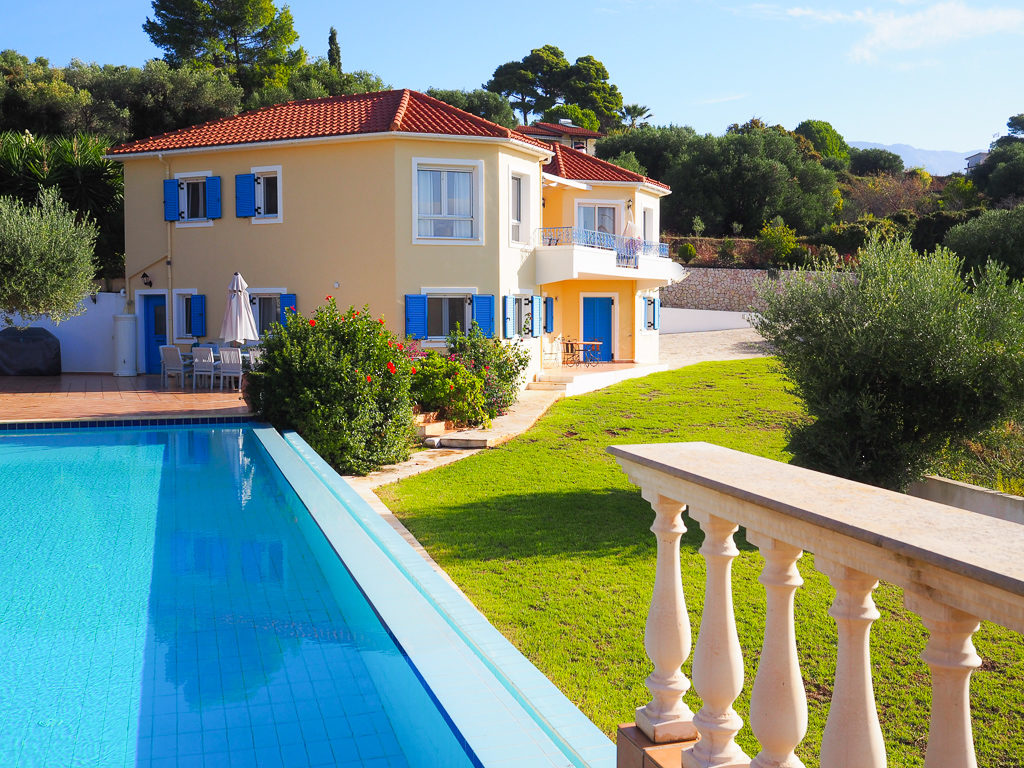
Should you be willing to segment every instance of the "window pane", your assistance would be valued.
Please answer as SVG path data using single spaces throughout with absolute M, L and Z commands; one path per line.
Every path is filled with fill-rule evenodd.
M 262 176 L 261 185 L 263 189 L 263 196 L 262 215 L 267 216 L 278 216 L 278 179 L 276 175 Z
M 650 241 L 652 238 L 652 221 L 653 215 L 652 211 L 648 209 L 643 209 L 643 227 L 642 236 L 644 240 Z
M 448 215 L 463 216 L 471 216 L 473 212 L 472 205 L 472 174 L 468 172 L 452 171 L 446 171 Z
M 520 222 L 522 211 L 522 180 L 518 177 L 512 177 L 511 184 L 511 217 L 514 222 Z
M 580 206 L 578 210 L 578 218 L 580 227 L 587 230 L 596 230 L 595 209 L 591 206 Z
M 423 215 L 438 215 L 442 214 L 441 172 L 432 170 L 418 170 L 418 214 Z
M 597 231 L 610 234 L 615 234 L 615 209 L 611 207 L 598 206 L 597 209 Z
M 280 308 L 280 300 L 279 296 L 262 296 L 257 298 L 257 314 L 258 332 L 262 335 L 269 330 L 271 325 L 279 320 Z
M 473 238 L 473 224 L 472 220 L 463 219 L 461 220 L 455 220 L 451 222 L 452 235 L 449 236 L 460 238 Z
M 191 321 L 191 296 L 185 296 L 182 303 L 183 313 L 183 336 L 192 336 Z
M 454 221 L 446 219 L 436 219 L 431 221 L 432 229 L 430 236 L 437 237 L 454 237 Z
M 202 219 L 206 217 L 205 193 L 206 182 L 205 181 L 191 181 L 186 183 L 186 193 L 187 197 L 186 206 L 186 219 Z
M 444 326 L 444 298 L 431 296 L 428 299 L 427 324 L 427 335 L 430 337 L 439 337 L 445 335 Z
M 466 314 L 466 301 L 464 297 L 449 297 L 445 299 L 447 305 L 448 315 L 447 320 L 446 335 L 455 329 L 457 325 L 464 334 L 467 329 Z

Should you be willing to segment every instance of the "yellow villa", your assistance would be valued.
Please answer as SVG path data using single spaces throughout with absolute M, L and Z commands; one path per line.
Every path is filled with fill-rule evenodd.
M 216 340 L 232 274 L 239 271 L 248 283 L 256 322 L 261 334 L 290 307 L 307 313 L 331 294 L 341 307 L 367 305 L 396 332 L 439 345 L 452 328 L 476 321 L 487 335 L 524 341 L 531 353 L 531 374 L 561 364 L 562 340 L 591 341 L 596 356 L 603 361 L 651 363 L 658 361 L 659 288 L 684 276 L 659 242 L 659 199 L 670 192 L 664 185 L 564 146 L 515 132 L 411 90 L 396 90 L 282 104 L 111 148 L 110 155 L 124 164 L 127 292 L 137 318 L 138 371 L 158 372 L 160 344 Z

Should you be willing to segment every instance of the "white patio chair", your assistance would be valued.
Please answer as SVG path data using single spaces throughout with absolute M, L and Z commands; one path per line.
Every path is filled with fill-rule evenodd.
M 248 350 L 248 355 L 249 365 L 250 369 L 255 368 L 258 364 L 263 351 L 258 348 L 254 347 Z
M 193 389 L 196 389 L 198 379 L 206 376 L 209 380 L 209 387 L 212 391 L 215 377 L 220 364 L 214 360 L 214 352 L 212 348 L 207 346 L 197 346 L 192 349 L 193 355 Z
M 186 363 L 182 360 L 181 353 L 177 346 L 171 345 L 160 346 L 160 351 L 162 366 L 162 383 L 164 387 L 168 387 L 168 379 L 171 375 L 180 377 L 181 386 L 184 390 L 185 376 L 191 374 L 192 366 Z
M 241 389 L 241 379 L 243 371 L 241 353 L 239 349 L 225 347 L 221 349 L 220 358 L 221 356 L 219 372 L 221 390 L 223 390 L 225 378 L 230 378 L 234 380 L 238 389 Z

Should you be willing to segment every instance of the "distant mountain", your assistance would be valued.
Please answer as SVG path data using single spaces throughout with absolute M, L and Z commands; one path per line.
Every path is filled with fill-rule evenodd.
M 926 150 L 903 144 L 886 145 L 870 142 L 850 141 L 850 145 L 861 149 L 876 148 L 887 150 L 895 153 L 901 156 L 907 168 L 922 167 L 933 175 L 947 175 L 953 172 L 962 172 L 966 166 L 966 157 L 987 150 L 976 149 L 960 152 L 936 150 Z

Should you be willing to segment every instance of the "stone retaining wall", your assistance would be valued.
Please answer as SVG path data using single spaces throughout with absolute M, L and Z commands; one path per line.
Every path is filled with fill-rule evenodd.
M 687 277 L 682 281 L 660 289 L 661 306 L 673 308 L 743 312 L 759 311 L 762 307 L 757 300 L 755 285 L 771 278 L 782 281 L 800 276 L 804 277 L 813 273 L 785 270 L 771 270 L 773 277 L 769 278 L 769 270 L 756 269 L 700 268 L 689 268 Z

